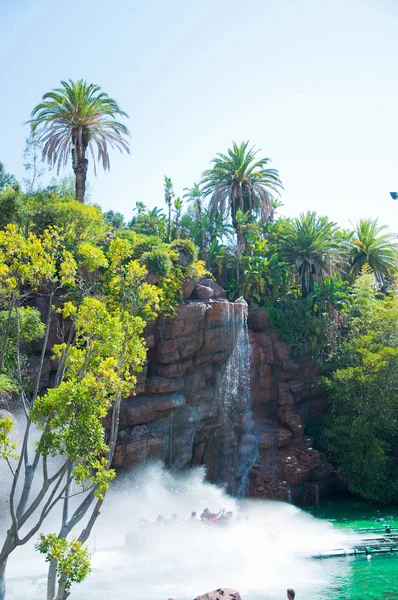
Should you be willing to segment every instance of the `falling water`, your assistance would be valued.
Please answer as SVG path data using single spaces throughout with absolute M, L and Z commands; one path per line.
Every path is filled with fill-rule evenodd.
M 219 387 L 219 399 L 222 419 L 225 425 L 226 431 L 224 453 L 228 454 L 231 444 L 234 445 L 234 434 L 237 438 L 238 448 L 236 454 L 234 472 L 228 483 L 235 496 L 244 497 L 247 493 L 250 469 L 256 461 L 258 456 L 258 447 L 253 416 L 251 409 L 250 374 L 250 347 L 247 320 L 247 304 L 243 299 L 239 299 L 234 304 L 226 303 L 223 313 L 223 336 L 224 346 L 228 354 L 226 365 Z

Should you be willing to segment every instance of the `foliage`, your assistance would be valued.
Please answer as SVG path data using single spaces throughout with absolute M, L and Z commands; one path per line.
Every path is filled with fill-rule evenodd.
M 98 243 L 105 238 L 106 225 L 102 214 L 96 207 L 82 204 L 74 199 L 64 197 L 60 197 L 54 192 L 49 193 L 41 192 L 29 198 L 30 214 L 30 228 L 35 234 L 40 235 L 48 228 L 54 226 L 58 227 L 63 231 L 67 246 L 70 248 L 76 248 L 79 243 L 86 242 Z
M 352 237 L 352 244 L 349 258 L 350 266 L 350 271 L 354 276 L 360 274 L 362 269 L 365 265 L 369 265 L 373 271 L 378 282 L 383 283 L 396 272 L 398 265 L 398 248 L 396 235 L 389 233 L 383 233 L 388 227 L 378 225 L 377 220 L 364 219 L 360 219 L 356 225 Z
M 267 221 L 271 216 L 271 193 L 278 193 L 282 186 L 279 177 L 279 173 L 274 169 L 265 168 L 269 162 L 268 158 L 256 159 L 258 152 L 253 147 L 249 149 L 249 141 L 237 145 L 234 141 L 232 147 L 227 151 L 227 155 L 219 153 L 212 161 L 212 167 L 204 172 L 202 176 L 202 192 L 205 198 L 210 196 L 209 210 L 212 216 L 218 213 L 231 215 L 232 223 L 239 236 L 239 229 L 236 219 L 237 210 L 241 210 L 244 214 L 248 213 L 254 216 L 260 216 L 262 220 Z
M 172 180 L 166 176 L 164 178 L 164 199 L 168 209 L 167 232 L 167 241 L 170 242 L 171 240 L 171 220 L 172 202 L 175 195 Z
M 336 252 L 334 236 L 336 225 L 329 221 L 327 217 L 318 216 L 315 212 L 300 213 L 300 218 L 286 221 L 281 239 L 281 253 L 286 262 L 297 269 L 302 296 L 305 296 L 313 291 L 314 281 L 320 278 L 326 274 L 331 275 L 334 271 Z
M 124 216 L 119 212 L 111 210 L 110 210 L 104 213 L 104 222 L 112 226 L 112 228 L 118 230 L 118 229 L 122 229 L 125 225 L 124 220 Z
M 39 543 L 37 543 L 35 547 L 38 551 L 46 556 L 46 562 L 50 562 L 56 560 L 57 564 L 56 569 L 57 574 L 60 581 L 63 577 L 65 580 L 64 589 L 68 591 L 71 587 L 72 583 L 80 583 L 91 573 L 90 556 L 88 549 L 84 548 L 80 542 L 74 538 L 69 542 L 64 538 L 60 538 L 55 534 L 49 534 L 47 535 L 41 534 Z
M 24 197 L 20 189 L 9 186 L 2 191 L 0 186 L 0 228 L 5 228 L 5 226 L 12 223 L 21 226 L 26 222 L 26 210 L 24 204 Z
M 103 170 L 109 170 L 110 164 L 108 146 L 129 152 L 127 137 L 129 132 L 125 125 L 117 121 L 115 117 L 127 117 L 126 113 L 120 109 L 116 101 L 103 92 L 99 86 L 80 79 L 75 82 L 71 80 L 67 82 L 61 81 L 61 88 L 57 88 L 43 95 L 42 101 L 33 109 L 30 122 L 33 134 L 37 136 L 37 142 L 43 146 L 42 154 L 49 164 L 57 167 L 58 174 L 61 167 L 65 167 L 71 156 L 73 169 L 76 176 L 76 199 L 84 202 L 85 184 L 87 166 L 86 149 L 90 151 L 95 171 L 95 157 L 94 150 L 98 151 L 98 160 L 102 162 Z
M 5 189 L 9 186 L 10 186 L 17 189 L 18 185 L 14 175 L 5 172 L 5 169 L 3 164 L 0 160 L 0 191 L 1 191 Z
M 11 419 L 7 416 L 4 418 L 0 419 L 0 459 L 5 460 L 9 465 L 11 460 L 19 460 L 19 455 L 15 451 L 17 447 L 16 442 L 12 442 L 9 436 L 13 428 L 13 423 Z
M 129 228 L 138 233 L 151 236 L 151 235 L 159 237 L 164 241 L 166 241 L 167 233 L 166 217 L 161 209 L 155 207 L 151 210 L 147 210 L 145 206 L 141 203 L 137 202 L 136 205 L 136 213 L 128 224 Z
M 179 257 L 179 262 L 182 266 L 186 266 L 190 265 L 196 261 L 198 256 L 197 249 L 192 241 L 184 239 L 173 241 L 170 245 L 171 248 L 177 250 Z
M 170 254 L 162 248 L 155 248 L 149 252 L 144 253 L 141 258 L 142 262 L 145 266 L 146 270 L 150 273 L 156 276 L 162 277 L 166 277 L 170 272 L 173 266 L 171 261 Z
M 324 383 L 332 403 L 328 425 L 324 437 L 329 453 L 339 466 L 350 490 L 367 499 L 385 502 L 396 502 L 398 498 L 398 399 L 396 392 L 398 385 L 398 299 L 380 296 L 374 283 L 373 274 L 365 272 L 358 279 L 354 287 L 353 300 L 347 338 L 341 343 Z
M 156 248 L 161 247 L 162 243 L 160 239 L 155 236 L 134 236 L 134 242 L 131 250 L 131 254 L 132 258 L 137 259 L 141 258 L 144 253 L 150 252 Z

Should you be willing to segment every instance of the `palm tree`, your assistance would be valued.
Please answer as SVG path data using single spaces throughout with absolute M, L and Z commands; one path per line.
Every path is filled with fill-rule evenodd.
M 165 202 L 168 208 L 168 219 L 167 234 L 168 242 L 172 241 L 171 240 L 171 219 L 172 205 L 172 201 L 175 196 L 173 185 L 171 179 L 166 176 L 164 178 L 164 196 Z
M 239 209 L 244 213 L 257 214 L 265 221 L 269 221 L 272 215 L 271 192 L 278 193 L 282 186 L 277 170 L 266 168 L 270 158 L 255 159 L 258 152 L 253 148 L 248 148 L 249 141 L 240 143 L 239 147 L 234 141 L 226 156 L 220 153 L 212 160 L 213 166 L 202 174 L 202 192 L 205 197 L 210 196 L 209 210 L 213 214 L 219 212 L 223 214 L 230 214 L 235 229 L 239 238 L 241 238 L 236 220 L 236 214 Z
M 186 193 L 182 196 L 187 200 L 187 203 L 194 206 L 195 212 L 196 220 L 198 224 L 200 232 L 200 239 L 199 250 L 202 252 L 205 241 L 204 230 L 202 220 L 203 201 L 202 197 L 202 193 L 200 187 L 198 183 L 194 183 L 192 188 L 183 188 Z
M 109 170 L 110 164 L 108 146 L 129 152 L 128 142 L 126 138 L 129 134 L 127 127 L 116 120 L 117 116 L 128 117 L 126 113 L 120 109 L 116 101 L 103 92 L 99 86 L 80 79 L 75 82 L 71 80 L 67 82 L 61 81 L 61 88 L 57 88 L 43 95 L 42 100 L 32 111 L 30 122 L 33 134 L 37 133 L 37 141 L 43 145 L 43 157 L 53 166 L 57 165 L 57 172 L 72 158 L 72 165 L 75 176 L 76 199 L 84 203 L 86 178 L 88 166 L 87 152 L 89 148 L 93 162 L 96 175 L 94 148 L 98 151 L 97 159 L 102 162 L 104 170 Z
M 378 225 L 378 221 L 369 219 L 360 219 L 356 225 L 352 237 L 352 246 L 350 254 L 350 273 L 355 276 L 360 274 L 364 265 L 368 264 L 374 273 L 376 279 L 379 283 L 383 283 L 386 277 L 391 276 L 398 267 L 398 249 L 396 235 L 390 233 L 382 234 L 388 227 Z
M 312 292 L 314 280 L 320 278 L 326 274 L 330 274 L 334 271 L 338 254 L 334 238 L 337 225 L 329 221 L 327 217 L 322 217 L 313 212 L 309 211 L 305 214 L 301 213 L 299 218 L 287 221 L 281 232 L 281 254 L 286 262 L 297 269 L 302 295 L 305 296 Z

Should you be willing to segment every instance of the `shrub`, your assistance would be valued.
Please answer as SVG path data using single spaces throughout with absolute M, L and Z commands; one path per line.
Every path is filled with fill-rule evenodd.
M 162 244 L 161 240 L 155 236 L 144 236 L 138 239 L 134 244 L 132 249 L 132 253 L 131 257 L 134 259 L 139 259 L 144 255 L 142 254 L 150 252 L 154 249 L 158 247 Z
M 155 247 L 153 250 L 144 253 L 141 258 L 141 262 L 145 265 L 146 268 L 149 273 L 159 277 L 166 277 L 170 272 L 173 266 L 170 256 L 165 249 Z
M 182 266 L 186 266 L 190 265 L 196 261 L 198 256 L 197 248 L 192 241 L 185 239 L 180 239 L 172 242 L 171 247 L 178 251 L 179 255 L 179 262 Z

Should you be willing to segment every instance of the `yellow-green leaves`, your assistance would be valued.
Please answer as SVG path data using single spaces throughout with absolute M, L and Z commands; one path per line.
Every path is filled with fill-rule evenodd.
M 12 442 L 9 436 L 13 428 L 13 422 L 7 415 L 4 419 L 0 419 L 0 458 L 9 462 L 11 459 L 18 460 L 19 458 L 18 454 L 15 451 L 18 445 L 14 442 Z
M 79 263 L 86 268 L 88 272 L 93 272 L 100 268 L 105 268 L 108 266 L 108 262 L 102 249 L 92 244 L 86 242 L 81 244 L 78 251 L 79 259 Z
M 61 577 L 65 578 L 65 589 L 69 590 L 72 584 L 81 582 L 91 573 L 90 559 L 91 557 L 88 549 L 83 547 L 81 543 L 74 538 L 70 542 L 63 538 L 59 538 L 55 533 L 47 535 L 41 534 L 39 543 L 35 546 L 38 551 L 46 556 L 46 562 L 50 562 L 55 559 L 57 562 L 57 568 L 58 581 Z

